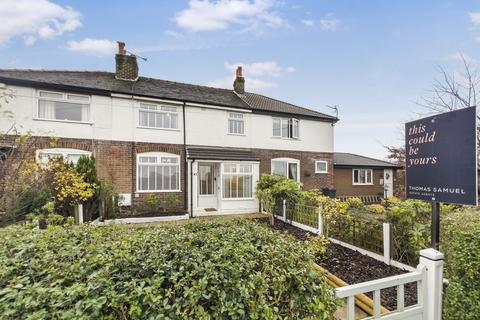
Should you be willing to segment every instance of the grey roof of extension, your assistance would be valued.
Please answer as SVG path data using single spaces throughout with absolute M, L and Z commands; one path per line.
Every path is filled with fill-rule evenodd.
M 193 147 L 192 147 L 187 147 L 187 158 L 191 159 L 212 160 L 240 160 L 259 161 L 259 158 L 250 150 L 242 149 L 220 148 Z
M 330 121 L 337 121 L 338 119 L 332 116 L 253 93 L 246 93 L 242 95 L 238 95 L 232 90 L 223 89 L 143 77 L 139 77 L 137 81 L 131 81 L 119 80 L 115 78 L 115 73 L 99 71 L 84 71 L 12 69 L 0 69 L 0 82 L 16 85 L 32 86 L 37 88 L 67 90 L 108 95 L 112 93 L 119 93 L 186 102 L 216 105 L 252 110 L 253 112 L 274 113 L 279 113 Z
M 387 168 L 401 168 L 401 166 L 395 164 L 390 162 L 380 160 L 359 155 L 355 154 L 348 153 L 334 152 L 334 166 L 339 167 L 364 167 Z

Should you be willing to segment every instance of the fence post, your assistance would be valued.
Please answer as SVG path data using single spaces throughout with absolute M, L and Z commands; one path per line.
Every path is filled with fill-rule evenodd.
M 286 219 L 286 199 L 283 199 L 282 208 L 282 212 L 283 220 L 284 222 L 288 221 Z
M 424 319 L 429 320 L 442 320 L 442 307 L 443 275 L 444 255 L 440 252 L 432 248 L 420 250 L 420 256 L 419 267 L 426 267 L 426 279 L 422 287 L 424 291 L 423 298 L 424 296 Z
M 388 265 L 390 265 L 391 261 L 391 245 L 392 241 L 391 236 L 391 227 L 390 223 L 383 223 L 383 251 L 384 263 Z
M 75 216 L 75 220 L 76 224 L 80 225 L 83 224 L 83 204 L 78 204 L 74 209 Z
M 264 213 L 263 210 L 263 200 L 260 200 L 260 213 Z
M 324 226 L 322 213 L 320 205 L 318 208 L 318 234 L 319 236 L 323 236 L 324 232 Z

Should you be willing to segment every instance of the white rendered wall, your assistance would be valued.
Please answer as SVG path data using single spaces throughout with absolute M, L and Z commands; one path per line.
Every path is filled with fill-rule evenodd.
M 7 130 L 15 122 L 18 129 L 25 133 L 30 132 L 34 135 L 86 139 L 145 142 L 175 144 L 183 144 L 183 129 L 182 108 L 181 104 L 171 103 L 177 106 L 179 114 L 178 129 L 174 130 L 139 128 L 138 123 L 140 101 L 135 99 L 99 96 L 95 95 L 91 96 L 90 123 L 82 123 L 41 120 L 37 119 L 37 90 L 32 88 L 13 86 L 7 86 L 7 90 L 14 92 L 14 98 L 0 110 L 11 110 L 14 116 L 13 120 L 6 118 L 0 111 L 0 132 Z M 187 145 L 195 145 L 284 150 L 320 152 L 333 152 L 333 128 L 332 123 L 300 119 L 300 139 L 281 139 L 272 137 L 273 124 L 272 116 L 249 113 L 245 113 L 245 135 L 228 135 L 228 111 L 203 107 L 186 106 Z

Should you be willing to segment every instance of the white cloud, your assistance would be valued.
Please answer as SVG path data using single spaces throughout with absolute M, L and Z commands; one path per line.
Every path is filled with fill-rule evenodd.
M 182 39 L 186 37 L 182 34 L 178 32 L 171 30 L 167 30 L 163 33 L 168 36 L 176 39 Z
M 320 21 L 320 25 L 322 30 L 331 31 L 335 31 L 341 22 L 339 19 L 333 18 L 329 18 L 325 19 L 321 19 Z
M 67 49 L 71 51 L 94 55 L 99 56 L 104 56 L 113 55 L 116 49 L 117 45 L 115 41 L 97 39 L 85 38 L 79 41 L 74 40 L 67 42 Z
M 273 80 L 287 73 L 292 73 L 297 70 L 293 67 L 284 68 L 274 61 L 266 61 L 264 62 L 256 62 L 248 64 L 242 63 L 231 63 L 225 62 L 223 67 L 228 71 L 228 75 L 223 78 L 217 80 L 211 81 L 207 83 L 208 86 L 224 88 L 230 89 L 233 88 L 233 83 L 235 76 L 235 71 L 238 66 L 242 66 L 243 76 L 245 77 L 246 87 L 249 90 L 274 88 L 278 85 Z
M 315 24 L 313 20 L 307 19 L 301 21 L 305 26 L 310 27 L 314 26 L 314 24 Z
M 174 20 L 178 26 L 184 29 L 195 32 L 203 31 L 226 30 L 231 25 L 239 25 L 244 26 L 243 31 L 257 30 L 264 26 L 269 27 L 278 27 L 284 25 L 284 20 L 276 13 L 271 10 L 274 5 L 274 0 L 190 0 L 187 9 L 179 12 L 175 15 Z
M 81 26 L 80 17 L 80 13 L 68 6 L 62 6 L 54 3 L 48 0 L 1 0 L 0 5 L 0 45 L 8 42 L 9 40 L 18 36 L 23 36 L 26 45 L 31 45 L 35 42 L 37 38 L 52 38 L 74 30 Z
M 469 13 L 471 21 L 474 25 L 480 25 L 480 12 L 471 12 Z

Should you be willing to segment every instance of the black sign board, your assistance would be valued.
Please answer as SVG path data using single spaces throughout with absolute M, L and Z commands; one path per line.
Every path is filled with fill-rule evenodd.
M 477 187 L 477 142 L 476 107 L 470 107 L 441 114 L 406 123 L 405 129 L 406 143 L 405 149 L 406 155 L 406 194 L 407 198 L 438 202 L 469 205 L 477 205 L 478 192 Z

